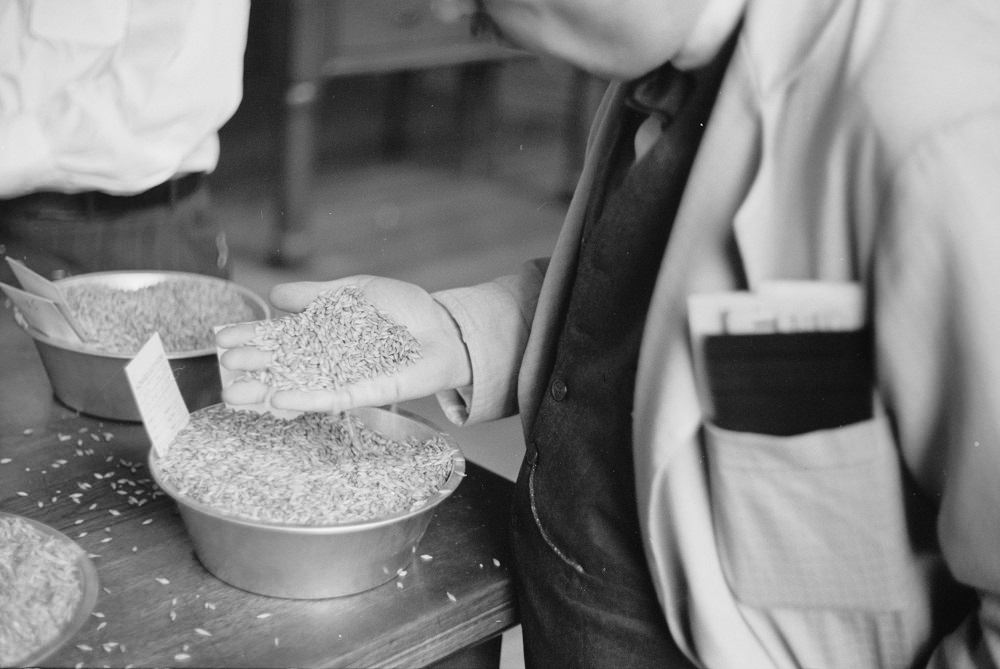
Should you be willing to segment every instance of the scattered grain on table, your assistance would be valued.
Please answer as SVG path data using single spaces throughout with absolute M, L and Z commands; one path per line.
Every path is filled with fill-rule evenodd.
M 322 292 L 301 312 L 257 323 L 251 345 L 272 352 L 272 362 L 267 369 L 248 372 L 247 376 L 278 390 L 298 389 L 305 390 L 333 389 L 361 380 L 390 375 L 420 358 L 420 345 L 406 327 L 394 321 L 371 303 L 354 286 Z

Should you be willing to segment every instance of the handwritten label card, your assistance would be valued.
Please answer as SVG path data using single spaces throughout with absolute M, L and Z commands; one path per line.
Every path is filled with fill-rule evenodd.
M 56 306 L 65 320 L 74 331 L 74 339 L 87 340 L 86 334 L 77 321 L 62 292 L 58 285 L 27 267 L 24 263 L 8 256 L 6 259 L 12 271 L 25 291 L 50 301 Z
M 190 416 L 174 376 L 158 333 L 154 333 L 132 360 L 124 368 L 146 430 L 157 454 L 164 457 L 177 434 L 189 423 Z
M 0 288 L 16 307 L 25 320 L 31 327 L 52 338 L 76 342 L 81 340 L 56 303 L 50 300 L 0 282 Z

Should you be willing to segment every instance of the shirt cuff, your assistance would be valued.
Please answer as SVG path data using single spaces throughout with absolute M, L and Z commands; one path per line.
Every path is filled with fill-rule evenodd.
M 472 371 L 472 386 L 438 393 L 437 397 L 443 411 L 450 420 L 458 424 L 496 419 L 516 413 L 516 393 L 517 377 L 527 331 L 510 293 L 498 284 L 488 283 L 477 286 L 453 289 L 435 293 L 434 298 L 447 310 L 458 325 L 469 354 Z

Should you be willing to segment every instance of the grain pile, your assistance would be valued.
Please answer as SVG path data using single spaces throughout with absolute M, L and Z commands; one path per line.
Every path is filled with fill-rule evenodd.
M 251 320 L 255 314 L 234 286 L 226 282 L 180 278 L 165 280 L 142 288 L 130 289 L 98 284 L 67 285 L 64 290 L 66 300 L 89 340 L 100 350 L 108 353 L 130 355 L 136 353 L 154 332 L 158 332 L 168 353 L 193 351 L 214 348 L 213 326 Z
M 267 369 L 246 373 L 251 377 L 276 390 L 318 390 L 335 388 L 361 380 L 392 374 L 420 357 L 420 345 L 405 327 L 395 322 L 368 302 L 355 287 L 323 292 L 301 312 L 257 324 L 254 338 L 249 344 L 273 353 L 272 364 Z
M 323 525 L 375 519 L 419 507 L 442 486 L 451 472 L 456 451 L 445 438 L 394 440 L 372 430 L 352 415 L 340 420 L 327 414 L 307 413 L 288 419 L 215 405 L 192 413 L 189 425 L 178 434 L 159 466 L 162 479 L 182 496 L 227 514 L 254 520 L 300 525 Z M 351 428 L 357 439 L 351 439 Z
M 76 545 L 44 533 L 22 518 L 0 514 L 0 666 L 14 666 L 57 638 L 62 629 L 71 621 L 83 595 L 81 577 L 77 563 L 83 553 Z

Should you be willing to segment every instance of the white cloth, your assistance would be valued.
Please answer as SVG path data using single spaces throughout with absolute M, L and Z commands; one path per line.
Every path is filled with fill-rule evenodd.
M 1000 41 L 1000 5 L 991 0 L 817 0 L 807 3 L 749 0 L 740 39 L 685 189 L 651 304 L 638 365 L 633 426 L 638 507 L 653 578 L 672 634 L 696 665 L 710 669 L 1000 667 L 1000 349 L 996 345 L 1000 307 L 993 294 L 1000 280 L 1000 188 Z M 687 297 L 779 279 L 858 281 L 864 288 L 875 339 L 876 387 L 881 409 L 871 421 L 784 438 L 723 431 L 703 421 L 687 330 Z M 576 195 L 544 277 L 538 264 L 528 265 L 519 280 L 435 294 L 458 321 L 472 359 L 473 388 L 463 394 L 441 393 L 450 415 L 473 422 L 518 412 L 529 427 L 545 388 L 573 275 L 589 190 L 594 187 L 600 157 L 616 138 L 623 89 L 615 85 L 599 110 Z M 937 614 L 963 612 L 953 580 L 975 591 L 979 604 L 953 632 Z M 517 395 L 509 393 L 511 377 L 518 377 Z
M 40 190 L 68 192 L 95 190 L 118 194 L 138 193 L 181 173 L 213 171 L 218 162 L 219 148 L 217 132 L 235 111 L 242 97 L 242 74 L 250 0 L 0 0 L 0 199 Z

